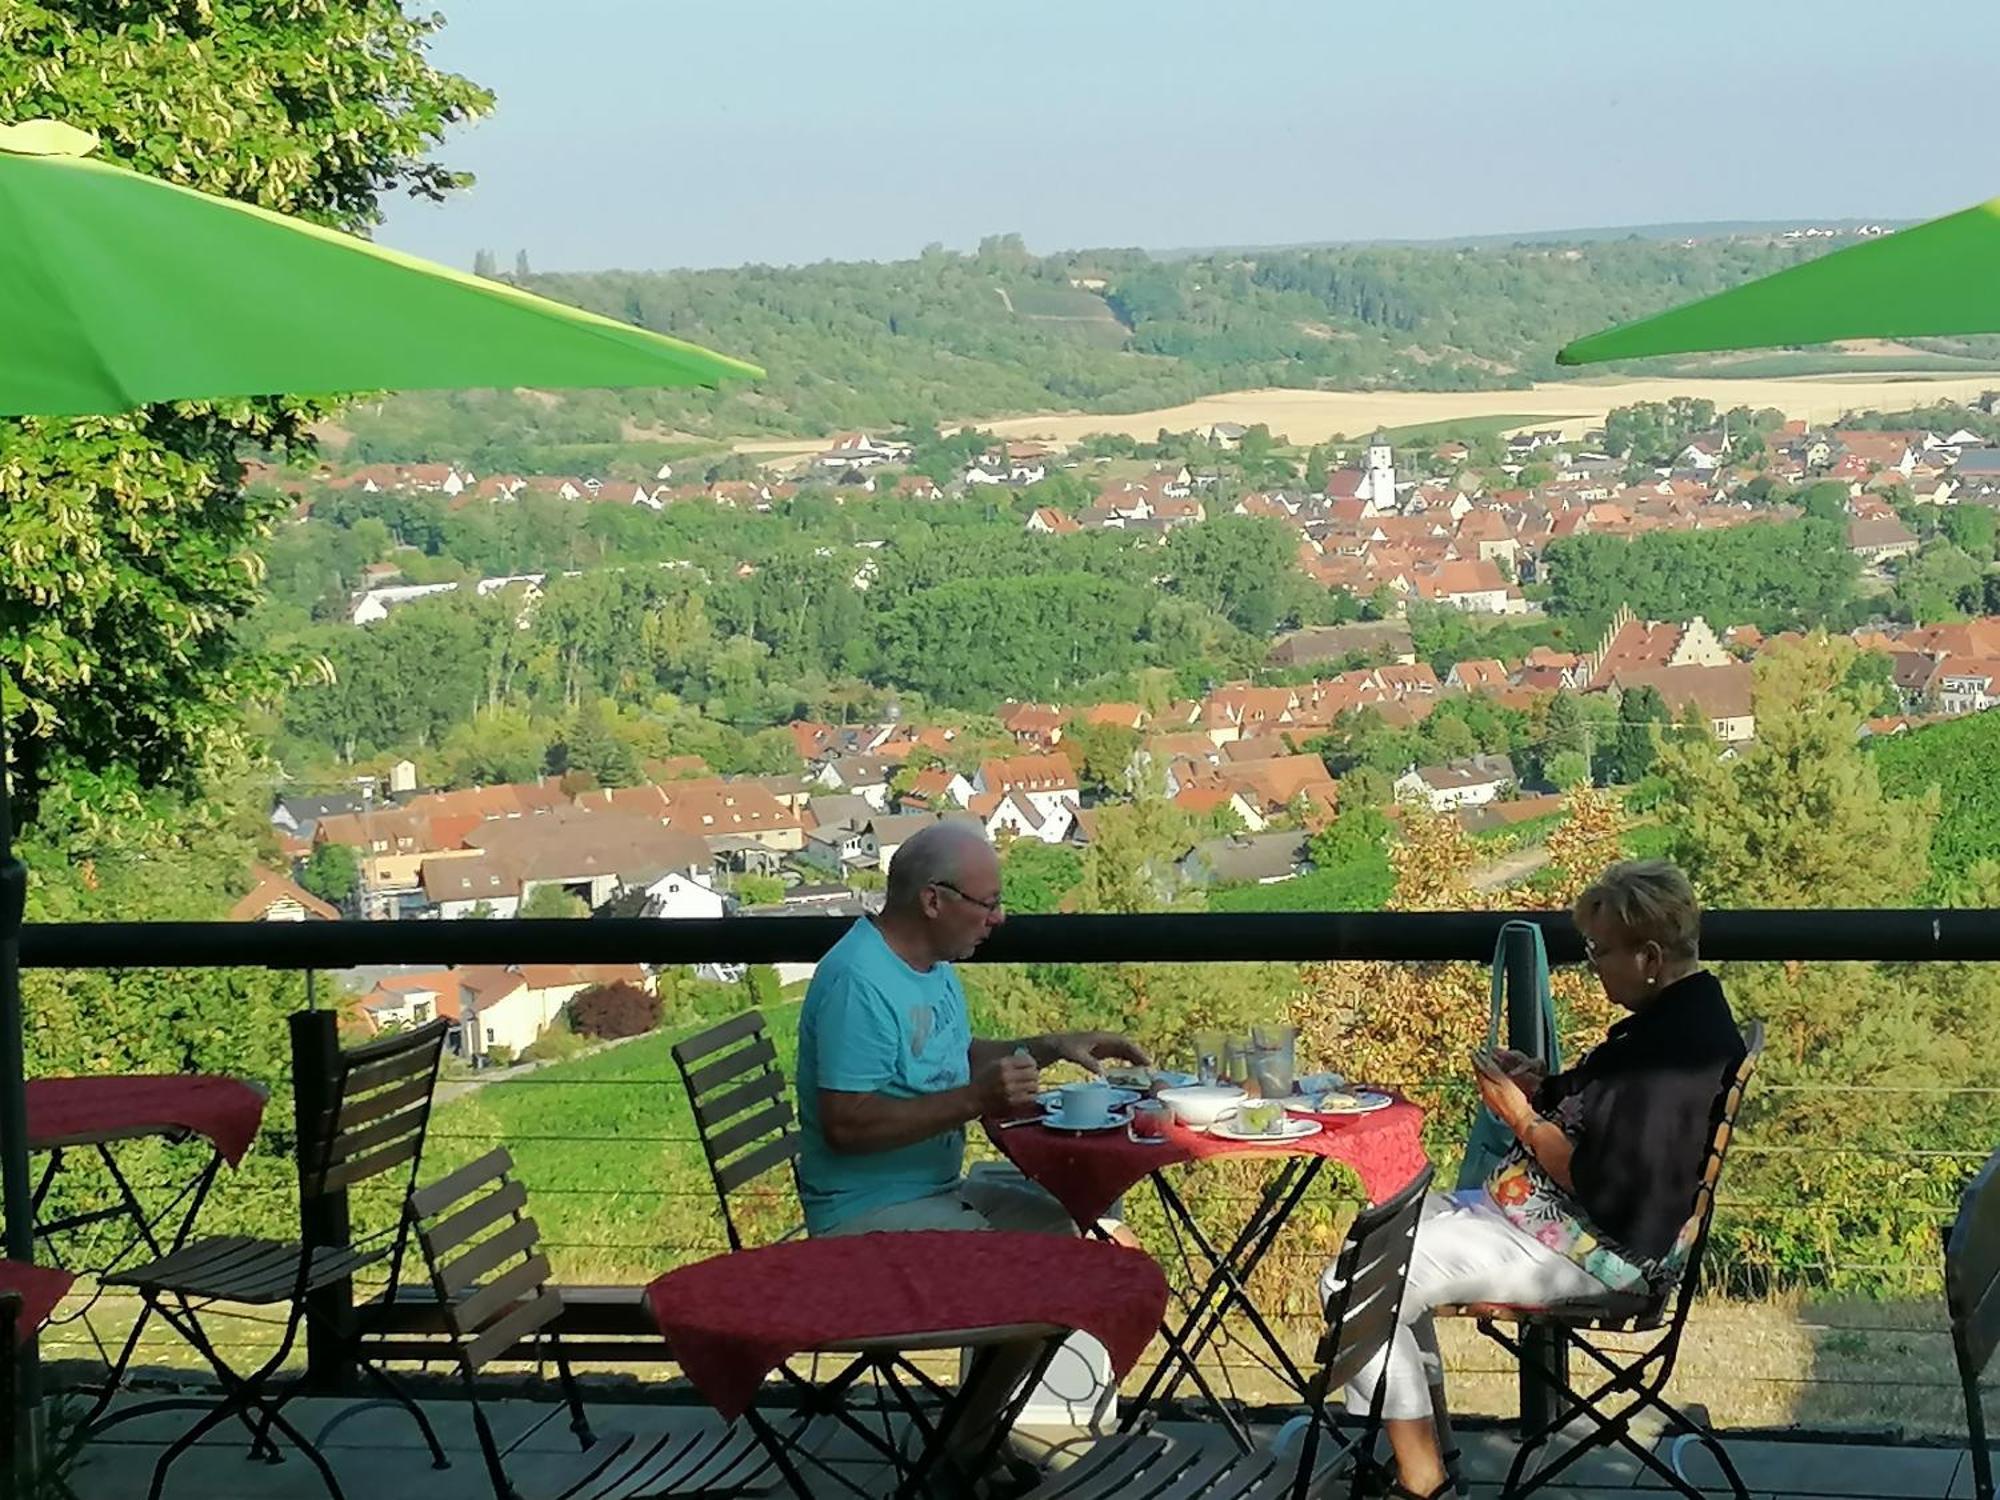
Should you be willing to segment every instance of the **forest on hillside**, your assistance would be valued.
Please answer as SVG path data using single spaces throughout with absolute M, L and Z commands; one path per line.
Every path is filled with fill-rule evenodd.
M 1225 390 L 1264 386 L 1457 390 L 1507 388 L 1565 376 L 1553 355 L 1567 339 L 1781 269 L 1822 251 L 1827 243 L 1732 237 L 1688 243 L 1642 239 L 1475 247 L 1369 246 L 1242 252 L 1163 261 L 1133 249 L 1033 255 L 1016 236 L 993 236 L 971 255 L 931 247 L 912 260 L 690 271 L 523 275 L 532 290 L 761 363 L 766 380 L 721 391 L 584 392 L 560 397 L 487 392 L 409 394 L 349 415 L 358 457 L 469 462 L 478 470 L 534 467 L 525 459 L 547 447 L 767 433 L 817 435 L 840 429 L 1051 410 L 1135 411 Z M 1925 360 L 1949 367 L 1973 347 L 1939 342 Z

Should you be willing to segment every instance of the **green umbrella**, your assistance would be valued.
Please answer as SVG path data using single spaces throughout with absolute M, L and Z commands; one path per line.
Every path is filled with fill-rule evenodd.
M 749 364 L 273 213 L 87 159 L 96 137 L 56 122 L 0 127 L 0 414 L 58 416 L 113 413 L 160 401 L 287 393 L 312 394 L 392 388 L 702 386 L 763 373 Z M 0 795 L 0 1176 L 4 1176 L 7 1253 L 32 1258 L 17 956 L 25 875 L 12 853 L 7 800 Z
M 700 386 L 763 374 L 756 366 L 233 200 L 208 195 L 86 157 L 97 141 L 86 132 L 45 121 L 0 129 L 0 414 L 70 415 L 118 412 L 159 401 L 283 393 L 310 394 L 390 388 Z
M 1558 364 L 1573 365 L 1667 354 L 1813 344 L 1853 338 L 1894 338 L 2000 332 L 2000 198 L 1851 247 L 1669 311 L 1577 340 L 1558 351 Z

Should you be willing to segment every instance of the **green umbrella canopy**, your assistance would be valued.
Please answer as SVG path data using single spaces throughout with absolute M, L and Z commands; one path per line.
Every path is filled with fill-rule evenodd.
M 1853 338 L 1892 338 L 2000 332 L 2000 198 L 1830 254 L 1684 306 L 1577 340 L 1558 351 L 1558 364 L 1573 365 L 1667 354 L 1813 344 Z
M 164 400 L 418 388 L 696 386 L 762 376 L 753 365 L 233 200 L 207 195 L 87 157 L 95 137 L 52 121 L 0 128 L 0 414 L 73 415 L 117 412 Z

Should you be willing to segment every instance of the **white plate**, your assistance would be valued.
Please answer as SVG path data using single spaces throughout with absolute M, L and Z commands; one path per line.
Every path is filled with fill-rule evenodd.
M 1111 1090 L 1110 1108 L 1115 1110 L 1135 1102 L 1140 1096 L 1136 1090 L 1113 1086 Z M 1041 1090 L 1036 1097 L 1036 1104 L 1045 1111 L 1054 1110 L 1062 1096 L 1062 1087 Z
M 1281 1123 L 1281 1130 L 1277 1133 L 1244 1131 L 1237 1128 L 1235 1112 L 1226 1114 L 1209 1127 L 1209 1133 L 1216 1138 L 1233 1141 L 1256 1143 L 1285 1143 L 1308 1138 L 1321 1132 L 1321 1122 L 1287 1116 Z
M 1329 1116 L 1366 1114 L 1389 1107 L 1395 1101 L 1387 1095 L 1367 1090 L 1348 1090 L 1324 1096 L 1313 1112 Z
M 1073 1125 L 1063 1122 L 1052 1112 L 1045 1112 L 1041 1122 L 1046 1128 L 1065 1133 L 1096 1133 L 1123 1129 L 1130 1123 L 1131 1113 L 1130 1108 L 1118 1107 L 1113 1109 L 1109 1117 L 1093 1125 Z

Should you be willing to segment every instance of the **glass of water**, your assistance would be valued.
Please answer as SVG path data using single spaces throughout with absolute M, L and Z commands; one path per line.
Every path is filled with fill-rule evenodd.
M 1202 1085 L 1214 1085 L 1220 1081 L 1223 1073 L 1226 1038 L 1224 1032 L 1218 1029 L 1201 1029 L 1194 1032 L 1194 1046 L 1196 1057 L 1196 1075 Z

